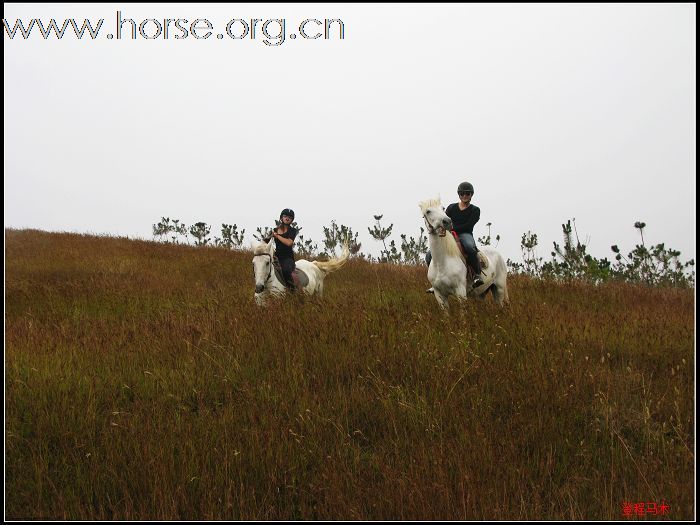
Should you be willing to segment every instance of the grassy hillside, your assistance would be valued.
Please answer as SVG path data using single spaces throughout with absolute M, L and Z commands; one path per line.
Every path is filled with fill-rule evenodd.
M 5 318 L 6 518 L 99 519 L 622 519 L 624 502 L 668 504 L 670 519 L 691 519 L 694 514 L 694 291 L 611 284 L 600 286 L 551 284 L 517 277 L 509 281 L 511 305 L 502 311 L 491 301 L 454 304 L 449 317 L 440 314 L 434 298 L 426 293 L 426 267 L 399 267 L 354 261 L 328 278 L 323 301 L 290 298 L 262 310 L 254 306 L 251 254 L 105 237 L 6 230 Z

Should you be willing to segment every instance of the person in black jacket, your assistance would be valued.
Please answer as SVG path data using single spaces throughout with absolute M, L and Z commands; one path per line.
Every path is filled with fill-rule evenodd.
M 471 266 L 475 273 L 475 277 L 473 281 L 472 287 L 475 288 L 484 284 L 481 278 L 481 268 L 479 260 L 477 256 L 477 249 L 473 233 L 473 228 L 480 218 L 480 209 L 471 203 L 471 199 L 474 193 L 474 189 L 472 184 L 468 182 L 462 182 L 458 187 L 459 202 L 450 204 L 444 212 L 452 219 L 454 231 L 457 233 L 467 256 L 467 262 Z M 426 261 L 429 267 L 432 257 L 429 251 L 426 256 Z M 427 291 L 431 292 L 432 288 Z
M 291 226 L 295 216 L 293 210 L 286 208 L 280 214 L 280 224 L 277 228 L 273 229 L 270 237 L 266 239 L 267 243 L 270 239 L 274 239 L 276 244 L 275 249 L 275 253 L 281 267 L 286 284 L 290 289 L 295 290 L 295 283 L 292 275 L 295 269 L 295 265 L 293 249 L 294 240 L 298 233 L 297 229 Z

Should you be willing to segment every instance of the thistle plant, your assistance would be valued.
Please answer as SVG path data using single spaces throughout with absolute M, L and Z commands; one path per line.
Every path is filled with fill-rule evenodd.
M 423 263 L 426 254 L 428 250 L 428 241 L 423 227 L 420 227 L 420 232 L 417 240 L 412 237 L 407 238 L 406 234 L 401 234 L 400 236 L 402 240 L 401 245 L 401 249 L 403 256 L 404 263 L 416 265 Z
M 388 262 L 397 264 L 401 262 L 401 254 L 397 249 L 393 239 L 390 243 L 388 248 L 386 242 L 386 241 L 391 234 L 393 227 L 393 223 L 386 228 L 382 227 L 380 222 L 384 215 L 373 215 L 376 223 L 372 229 L 368 228 L 369 233 L 373 238 L 382 242 L 384 248 L 380 253 L 379 262 Z
M 189 232 L 195 239 L 195 246 L 203 246 L 207 244 L 210 240 L 208 237 L 211 229 L 212 228 L 203 222 L 197 222 L 189 228 Z
M 223 223 L 221 230 L 222 238 L 215 237 L 215 245 L 232 249 L 241 247 L 242 246 L 245 230 L 243 228 L 239 234 L 236 224 L 231 225 Z
M 537 276 L 540 272 L 540 268 L 542 261 L 542 257 L 537 257 L 536 252 L 536 248 L 538 244 L 537 234 L 528 231 L 527 233 L 523 233 L 521 240 L 521 251 L 523 255 L 524 266 L 523 267 L 524 272 L 530 275 Z
M 318 252 L 318 248 L 317 244 L 310 239 L 305 239 L 302 235 L 298 235 L 294 245 L 296 253 L 302 258 L 308 259 L 315 258 Z
M 187 230 L 184 223 L 180 224 L 180 220 L 176 219 L 172 220 L 168 217 L 162 217 L 160 223 L 152 225 L 154 237 L 160 237 L 161 239 L 165 238 L 163 242 L 168 242 L 167 237 L 169 235 L 173 235 L 170 237 L 173 243 L 177 243 L 177 235 L 183 235 L 187 242 Z
M 323 227 L 325 254 L 329 256 L 337 256 L 336 248 L 342 247 L 346 241 L 348 244 L 348 248 L 351 256 L 356 256 L 361 248 L 361 244 L 358 240 L 358 233 L 354 233 L 350 227 L 343 225 L 338 226 L 333 219 L 330 227 Z
M 617 245 L 610 246 L 615 255 L 616 264 L 612 269 L 613 276 L 631 282 L 638 282 L 650 285 L 666 285 L 686 287 L 692 287 L 695 283 L 694 260 L 691 259 L 684 263 L 679 260 L 681 252 L 670 248 L 666 248 L 664 243 L 657 244 L 649 249 L 645 245 L 643 233 L 646 223 L 639 221 L 634 223 L 634 227 L 639 230 L 641 241 L 625 258 Z
M 488 222 L 486 225 L 488 229 L 488 233 L 487 236 L 482 237 L 478 238 L 479 243 L 485 246 L 487 246 L 491 245 L 491 229 L 492 223 Z M 498 241 L 500 241 L 500 235 L 496 235 L 495 241 L 496 240 L 497 241 L 496 246 L 498 245 Z

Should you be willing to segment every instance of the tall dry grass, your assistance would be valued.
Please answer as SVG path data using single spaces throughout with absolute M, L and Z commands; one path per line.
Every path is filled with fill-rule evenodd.
M 441 315 L 433 297 L 426 294 L 426 269 L 354 262 L 327 278 L 323 301 L 291 297 L 262 310 L 254 306 L 251 254 L 95 236 L 6 230 L 5 355 L 6 517 L 12 519 L 448 519 L 622 519 L 622 502 L 667 502 L 672 520 L 694 517 L 694 291 L 610 284 L 599 287 L 510 279 L 511 305 L 502 311 L 491 300 L 452 305 L 450 317 Z

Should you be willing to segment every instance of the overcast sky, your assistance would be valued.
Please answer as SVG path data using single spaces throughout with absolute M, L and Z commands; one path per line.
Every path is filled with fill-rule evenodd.
M 322 229 L 331 219 L 359 230 L 364 252 L 378 253 L 379 245 L 366 231 L 376 213 L 393 224 L 397 245 L 400 232 L 416 236 L 422 223 L 418 201 L 439 196 L 445 205 L 457 200 L 456 186 L 464 180 L 475 185 L 474 203 L 482 209 L 475 236 L 486 235 L 489 221 L 504 256 L 520 261 L 520 237 L 528 230 L 539 234 L 539 255 L 549 258 L 553 241 L 561 241 L 561 223 L 575 217 L 578 231 L 593 255 L 611 257 L 610 245 L 617 243 L 626 254 L 639 240 L 634 221 L 646 221 L 645 240 L 681 249 L 683 261 L 695 256 L 696 5 L 565 5 L 184 4 L 4 5 L 4 17 L 11 28 L 19 18 L 28 26 L 32 18 L 64 20 L 105 19 L 98 38 L 78 40 L 70 28 L 63 39 L 43 39 L 35 27 L 29 39 L 4 37 L 4 156 L 5 226 L 135 236 L 151 239 L 152 227 L 162 216 L 212 224 L 212 238 L 223 221 L 247 229 L 246 241 L 257 226 L 272 225 L 283 207 L 292 207 L 304 235 L 321 245 Z M 130 22 L 122 27 L 122 40 L 115 39 L 117 10 L 137 24 L 147 19 L 188 19 L 208 19 L 213 27 L 210 39 L 174 38 L 175 27 L 167 38 L 130 40 Z M 278 46 L 266 46 L 259 22 L 255 39 L 217 38 L 231 19 L 285 19 L 286 40 Z M 345 39 L 332 27 L 330 40 L 293 38 L 304 19 L 342 19 Z M 147 22 L 144 34 L 156 35 L 157 23 Z M 231 33 L 240 37 L 244 26 L 236 22 Z M 268 34 L 279 34 L 279 24 L 269 23 Z

